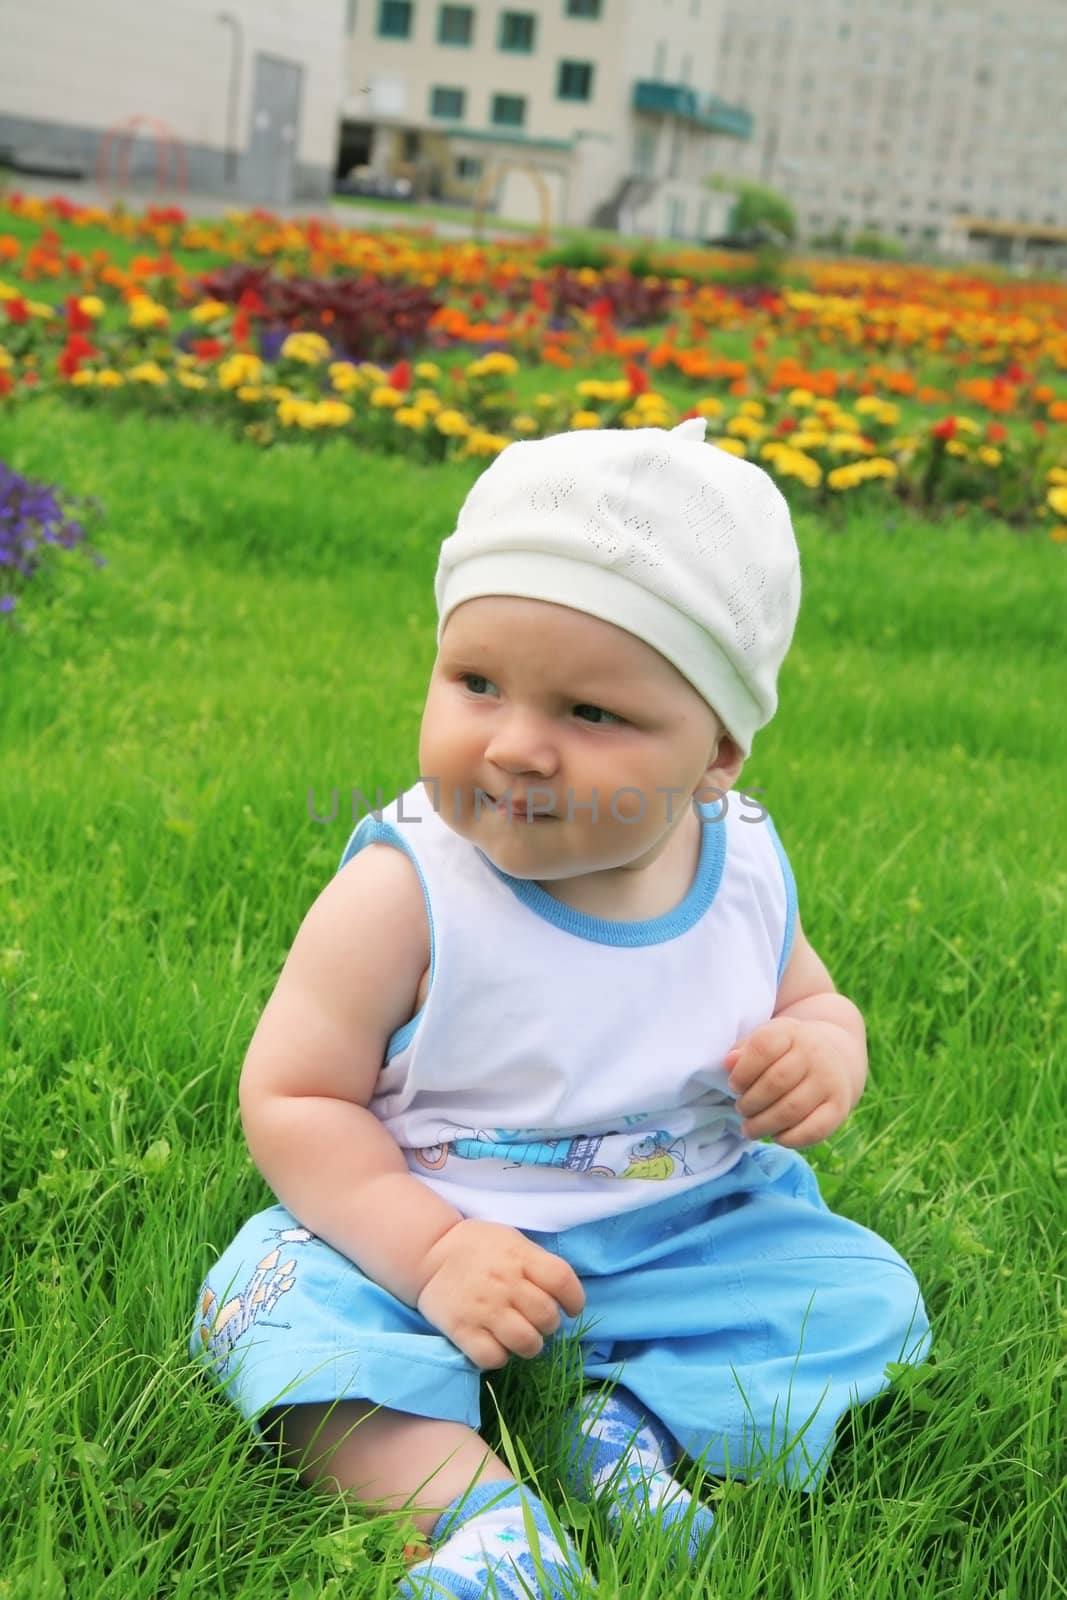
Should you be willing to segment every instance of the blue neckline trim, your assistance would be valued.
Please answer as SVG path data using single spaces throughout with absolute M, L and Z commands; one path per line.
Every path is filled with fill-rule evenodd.
M 702 918 L 713 902 L 721 881 L 726 859 L 726 834 L 725 817 L 718 802 L 699 804 L 703 825 L 700 856 L 694 880 L 684 899 L 670 912 L 655 918 L 631 922 L 597 918 L 564 905 L 531 880 L 519 879 L 502 872 L 481 850 L 477 852 L 483 862 L 534 913 L 565 932 L 593 943 L 625 947 L 643 947 L 666 942 L 686 932 Z

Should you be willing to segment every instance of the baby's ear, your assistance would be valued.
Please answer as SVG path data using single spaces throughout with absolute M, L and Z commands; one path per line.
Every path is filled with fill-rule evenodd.
M 734 784 L 740 775 L 745 759 L 744 753 L 734 739 L 724 731 L 719 738 L 716 750 L 713 754 L 705 776 L 705 787 L 728 791 Z

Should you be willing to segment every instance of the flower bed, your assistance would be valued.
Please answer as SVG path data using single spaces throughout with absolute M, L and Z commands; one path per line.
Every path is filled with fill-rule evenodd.
M 496 453 L 510 440 L 572 427 L 671 425 L 687 415 L 704 415 L 719 446 L 760 461 L 791 493 L 827 508 L 857 499 L 898 497 L 929 508 L 975 506 L 1017 524 L 1047 518 L 1055 538 L 1067 540 L 1062 492 L 1067 476 L 1067 287 L 911 268 L 815 263 L 797 268 L 804 282 L 739 291 L 708 280 L 717 258 L 684 250 L 664 260 L 661 274 L 629 272 L 621 259 L 600 269 L 539 268 L 537 246 L 440 243 L 427 236 L 367 236 L 317 223 L 282 223 L 262 211 L 205 228 L 172 212 L 110 220 L 107 213 L 56 213 L 16 198 L 10 215 L 42 224 L 33 240 L 0 233 L 0 399 L 12 403 L 56 387 L 85 404 L 202 415 L 261 446 L 340 433 L 365 446 L 424 459 Z M 56 225 L 112 229 L 127 248 L 149 241 L 163 253 L 110 260 L 107 250 L 72 252 Z M 165 253 L 172 248 L 229 254 L 236 264 L 198 277 Z

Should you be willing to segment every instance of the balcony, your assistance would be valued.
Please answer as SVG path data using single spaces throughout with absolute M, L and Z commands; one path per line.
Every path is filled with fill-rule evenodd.
M 730 105 L 712 95 L 701 95 L 687 85 L 644 80 L 634 83 L 633 107 L 635 111 L 675 117 L 708 131 L 744 139 L 751 138 L 754 124 L 752 115 L 745 109 Z

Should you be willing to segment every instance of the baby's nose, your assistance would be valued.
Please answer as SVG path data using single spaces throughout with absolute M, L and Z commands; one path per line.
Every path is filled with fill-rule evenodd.
M 498 724 L 486 748 L 486 759 L 506 772 L 516 775 L 528 773 L 547 775 L 555 771 L 558 764 L 558 754 L 541 720 L 519 713 L 514 713 Z

